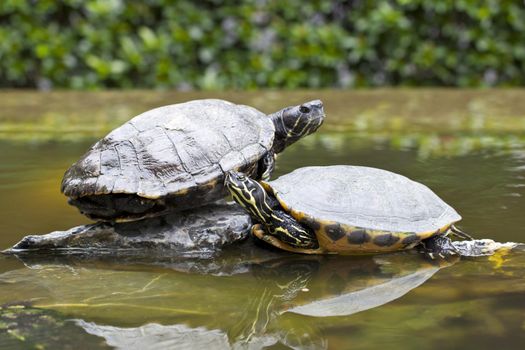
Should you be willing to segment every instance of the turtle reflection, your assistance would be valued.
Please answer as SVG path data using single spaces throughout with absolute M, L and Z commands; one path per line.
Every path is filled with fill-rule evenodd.
M 56 258 L 52 264 L 25 261 L 29 268 L 10 271 L 0 275 L 0 303 L 10 299 L 15 292 L 22 301 L 25 293 L 32 298 L 34 307 L 58 311 L 63 315 L 72 319 L 88 333 L 104 338 L 109 345 L 124 348 L 131 348 L 126 334 L 135 336 L 136 343 L 144 347 L 163 339 L 169 344 L 181 343 L 188 337 L 212 341 L 219 348 L 257 348 L 279 344 L 294 348 L 327 348 L 327 343 L 317 317 L 346 316 L 385 304 L 398 298 L 422 284 L 445 265 L 436 265 L 423 259 L 418 253 L 402 252 L 376 257 L 343 257 L 286 255 L 245 247 L 242 254 L 225 255 L 221 258 L 164 262 L 166 267 L 146 268 L 136 265 L 107 265 L 102 262 L 75 260 L 71 257 L 61 261 Z
M 249 344 L 255 339 L 260 339 L 262 334 L 278 334 L 282 342 L 294 348 L 323 348 L 324 342 L 313 322 L 290 322 L 290 315 L 295 314 L 318 317 L 347 316 L 386 304 L 399 298 L 431 278 L 437 271 L 456 262 L 457 258 L 439 261 L 425 261 L 413 252 L 401 252 L 387 255 L 372 257 L 295 256 L 288 256 L 252 266 L 252 273 L 266 286 L 260 295 L 250 304 L 250 311 L 233 329 L 237 331 L 231 337 L 242 343 Z M 252 319 L 247 315 L 256 315 Z

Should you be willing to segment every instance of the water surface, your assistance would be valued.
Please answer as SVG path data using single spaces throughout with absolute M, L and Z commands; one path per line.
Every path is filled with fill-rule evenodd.
M 249 241 L 231 247 L 213 259 L 151 259 L 139 261 L 131 258 L 67 256 L 0 257 L 0 348 L 59 347 L 108 348 L 185 348 L 217 348 L 374 349 L 379 347 L 404 349 L 449 348 L 521 348 L 525 342 L 525 250 L 503 251 L 491 257 L 431 264 L 412 251 L 369 257 L 308 257 L 266 250 Z M 525 92 L 517 90 L 473 91 L 442 90 L 400 91 L 381 90 L 354 92 L 331 91 L 313 92 L 221 93 L 214 96 L 256 106 L 267 113 L 307 99 L 323 98 L 328 119 L 319 132 L 294 145 L 279 156 L 275 176 L 305 165 L 353 164 L 377 167 L 400 173 L 429 186 L 463 216 L 461 227 L 474 235 L 502 241 L 523 241 L 525 215 Z M 90 222 L 67 204 L 58 187 L 63 173 L 94 141 L 130 117 L 154 106 L 210 96 L 199 93 L 138 92 L 124 93 L 58 93 L 0 92 L 0 249 L 7 248 L 27 234 L 49 232 Z

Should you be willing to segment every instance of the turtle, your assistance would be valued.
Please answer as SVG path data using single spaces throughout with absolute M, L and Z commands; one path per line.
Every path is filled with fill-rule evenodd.
M 81 212 L 93 220 L 120 222 L 137 220 L 173 211 L 185 210 L 205 205 L 227 196 L 227 192 L 222 185 L 227 171 L 240 170 L 257 179 L 268 179 L 274 167 L 275 155 L 304 136 L 315 132 L 324 120 L 324 110 L 322 101 L 314 100 L 298 105 L 285 108 L 275 113 L 268 115 L 252 107 L 217 99 L 201 99 L 155 108 L 133 118 L 97 142 L 75 163 L 65 172 L 60 190 L 67 196 L 70 204 L 78 207 Z
M 426 256 L 433 259 L 438 255 L 443 258 L 458 254 L 458 250 L 452 245 L 449 233 L 464 240 L 472 240 L 471 236 L 454 226 L 462 217 L 427 187 L 404 176 L 380 169 L 361 166 L 337 165 L 332 166 L 316 166 L 299 168 L 273 181 L 257 181 L 242 173 L 233 171 L 228 173 L 225 183 L 235 201 L 247 210 L 256 222 L 251 229 L 253 236 L 278 248 L 292 252 L 310 254 L 336 253 L 343 254 L 360 254 L 390 252 L 419 246 Z

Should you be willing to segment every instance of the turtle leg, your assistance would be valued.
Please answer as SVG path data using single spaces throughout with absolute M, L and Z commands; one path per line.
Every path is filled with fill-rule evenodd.
M 437 258 L 441 258 L 444 259 L 451 256 L 459 255 L 458 251 L 453 245 L 451 239 L 444 235 L 436 235 L 422 241 L 419 246 L 421 252 L 427 257 L 433 260 Z
M 275 167 L 275 154 L 273 151 L 269 151 L 259 160 L 258 165 L 258 178 L 265 181 L 269 179 Z
M 465 240 L 474 240 L 474 238 L 470 235 L 456 227 L 455 225 L 451 225 L 450 228 L 450 234 L 458 238 Z
M 252 226 L 251 231 L 252 235 L 261 240 L 273 246 L 282 250 L 291 252 L 295 253 L 308 254 L 322 254 L 327 253 L 323 249 L 319 248 L 315 249 L 309 249 L 294 247 L 284 242 L 277 237 L 272 235 L 268 233 L 264 230 L 264 226 L 260 224 L 256 224 Z

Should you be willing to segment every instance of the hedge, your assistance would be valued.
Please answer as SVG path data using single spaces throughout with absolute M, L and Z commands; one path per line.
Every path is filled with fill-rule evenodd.
M 525 83 L 525 6 L 523 0 L 396 0 L 388 1 L 356 0 L 352 1 L 328 0 L 307 1 L 303 0 L 132 0 L 1 0 L 0 5 L 0 87 L 71 88 L 75 89 L 116 88 L 236 89 L 395 86 L 517 86 Z

